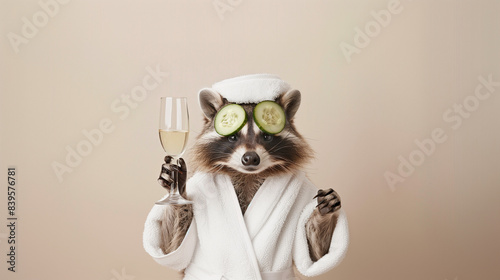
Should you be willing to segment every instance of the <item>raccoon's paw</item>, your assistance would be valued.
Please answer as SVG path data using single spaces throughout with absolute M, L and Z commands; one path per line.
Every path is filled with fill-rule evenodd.
M 341 202 L 340 197 L 334 190 L 330 188 L 331 189 L 323 190 L 319 189 L 317 195 L 313 198 L 317 198 L 318 203 L 317 207 L 321 215 L 324 215 L 329 213 L 333 213 L 337 211 L 341 208 Z
M 187 167 L 185 162 L 181 157 L 179 160 L 180 167 L 171 161 L 174 159 L 170 156 L 166 156 L 164 160 L 166 162 L 162 166 L 160 175 L 158 179 L 158 182 L 160 185 L 168 190 L 173 186 L 176 172 L 178 172 L 178 177 L 179 193 L 184 197 L 185 191 L 187 172 Z

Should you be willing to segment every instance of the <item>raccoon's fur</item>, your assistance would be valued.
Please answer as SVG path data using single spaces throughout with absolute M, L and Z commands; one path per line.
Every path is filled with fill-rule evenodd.
M 261 131 L 254 122 L 252 115 L 253 109 L 258 104 L 240 104 L 245 110 L 247 114 L 247 122 L 243 128 L 234 135 L 227 137 L 220 136 L 214 129 L 214 118 L 219 109 L 230 103 L 215 92 L 205 91 L 200 92 L 200 104 L 205 115 L 203 128 L 191 152 L 190 173 L 197 171 L 212 173 L 216 172 L 226 174 L 230 177 L 236 192 L 243 215 L 254 195 L 268 176 L 289 173 L 293 173 L 298 170 L 309 161 L 313 152 L 301 135 L 297 131 L 293 122 L 293 118 L 300 104 L 300 91 L 292 90 L 278 97 L 275 101 L 285 109 L 286 119 L 285 129 L 276 135 L 270 135 Z M 311 259 L 317 260 L 328 252 L 340 205 L 340 199 L 334 191 L 320 191 L 318 193 L 318 205 L 306 225 L 307 235 Z M 162 227 L 164 235 L 162 250 L 166 253 L 173 251 L 180 245 L 192 219 L 192 213 L 191 206 L 174 206 L 167 209 Z M 256 154 L 259 160 L 256 164 L 244 165 L 241 158 L 248 153 Z M 168 185 L 168 171 L 162 171 L 159 181 L 164 185 Z

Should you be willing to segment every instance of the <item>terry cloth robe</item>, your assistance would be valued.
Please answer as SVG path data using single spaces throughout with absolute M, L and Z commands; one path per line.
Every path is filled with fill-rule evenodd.
M 147 217 L 143 238 L 144 248 L 158 263 L 176 270 L 185 269 L 185 280 L 200 279 L 204 280 L 217 279 L 259 279 L 268 280 L 295 279 L 292 267 L 293 261 L 299 272 L 306 276 L 314 276 L 324 273 L 337 265 L 342 259 L 346 252 L 348 244 L 348 227 L 345 213 L 341 208 L 328 253 L 314 263 L 310 258 L 305 226 L 318 202 L 313 198 L 318 190 L 305 176 L 302 171 L 295 175 L 276 176 L 267 178 L 255 195 L 245 214 L 243 215 L 233 186 L 229 176 L 220 174 L 196 173 L 187 183 L 186 190 L 188 198 L 193 201 L 194 218 L 180 246 L 174 251 L 165 255 L 160 248 L 160 220 L 165 206 L 155 205 Z

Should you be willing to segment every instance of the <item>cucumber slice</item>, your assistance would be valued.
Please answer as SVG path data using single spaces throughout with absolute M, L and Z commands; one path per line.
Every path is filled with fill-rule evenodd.
M 286 121 L 285 113 L 283 109 L 280 105 L 275 102 L 271 101 L 262 101 L 256 105 L 253 111 L 253 116 L 256 123 L 259 128 L 264 132 L 270 134 L 276 134 L 280 132 L 284 129 Z
M 217 133 L 223 136 L 229 136 L 237 132 L 246 124 L 247 120 L 247 114 L 243 107 L 237 104 L 228 104 L 221 109 L 217 114 L 215 118 L 215 129 Z

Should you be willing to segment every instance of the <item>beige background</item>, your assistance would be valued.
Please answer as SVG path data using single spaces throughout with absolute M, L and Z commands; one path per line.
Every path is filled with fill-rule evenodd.
M 58 11 L 16 54 L 6 34 L 22 34 L 23 20 L 42 10 L 37 1 L 0 1 L 0 94 L 0 227 L 0 279 L 120 279 L 120 273 L 136 280 L 155 279 L 175 279 L 176 273 L 156 264 L 142 249 L 142 231 L 145 218 L 152 205 L 164 192 L 156 183 L 163 156 L 157 134 L 159 96 L 188 96 L 192 121 L 191 145 L 201 126 L 201 114 L 197 102 L 197 90 L 219 80 L 237 75 L 264 72 L 278 74 L 303 93 L 303 102 L 297 116 L 297 125 L 317 153 L 307 170 L 312 181 L 320 188 L 334 187 L 340 194 L 350 222 L 351 246 L 341 266 L 316 279 L 388 280 L 500 279 L 500 125 L 500 87 L 477 107 L 457 130 L 442 117 L 443 113 L 473 94 L 480 75 L 500 82 L 500 1 L 401 1 L 402 10 L 347 62 L 339 46 L 343 42 L 353 45 L 357 27 L 362 29 L 374 19 L 370 12 L 385 9 L 390 1 L 229 1 L 235 6 L 219 17 L 212 0 L 198 1 L 91 1 L 75 0 L 61 6 Z M 6 262 L 6 168 L 12 164 L 18 167 L 18 246 L 17 273 L 8 273 Z M 97 129 L 100 121 L 108 117 L 115 127 L 60 183 L 51 165 L 54 161 L 64 163 L 68 145 L 74 149 L 84 138 L 82 130 Z M 429 138 L 434 128 L 441 128 L 447 137 L 421 165 L 392 191 L 384 177 L 385 172 L 398 173 L 399 155 L 407 159 L 417 147 L 414 141 Z M 170 75 L 123 119 L 110 106 L 140 84 L 147 74 L 146 67 L 157 67 Z

